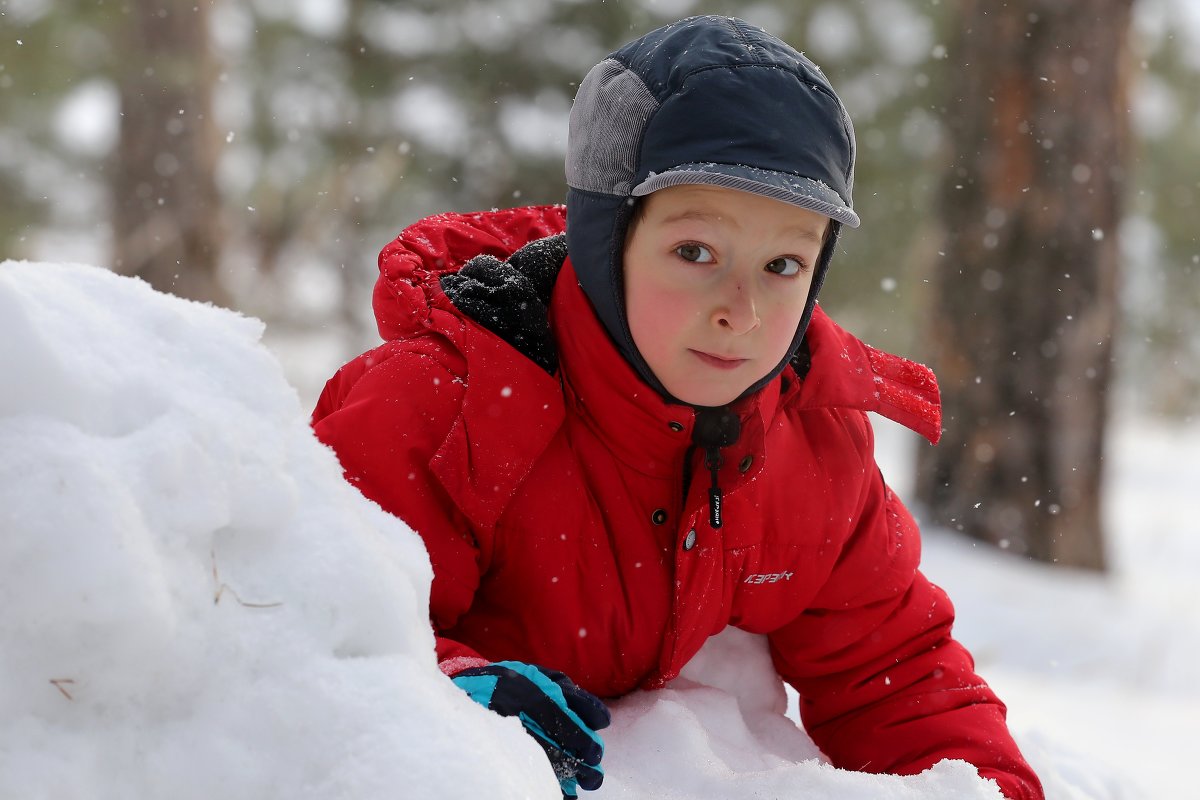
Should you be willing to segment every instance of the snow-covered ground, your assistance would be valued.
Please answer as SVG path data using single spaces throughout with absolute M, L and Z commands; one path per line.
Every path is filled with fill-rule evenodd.
M 140 282 L 89 267 L 5 263 L 0 266 L 0 714 L 0 797 L 107 798 L 560 797 L 540 751 L 515 722 L 479 709 L 437 672 L 425 618 L 430 569 L 417 537 L 343 482 L 335 458 L 309 434 L 306 408 L 261 340 L 260 322 L 156 293 Z M 1109 506 L 1115 573 L 1108 580 L 1043 568 L 930 531 L 925 569 L 950 592 L 960 610 L 959 636 L 976 652 L 979 666 L 1008 702 L 1013 729 L 1055 800 L 1127 800 L 1197 795 L 1189 769 L 1200 696 L 1191 678 L 1200 648 L 1200 592 L 1190 574 L 1200 560 L 1192 515 L 1200 468 L 1186 455 L 1200 447 L 1200 425 L 1162 427 L 1139 420 L 1116 420 Z M 946 763 L 909 779 L 864 775 L 831 769 L 784 713 L 789 703 L 758 638 L 729 630 L 712 641 L 671 688 L 618 700 L 607 738 L 606 784 L 593 798 L 996 800 L 999 793 L 964 764 Z M 881 464 L 898 490 L 905 486 L 912 439 L 886 423 L 880 428 Z

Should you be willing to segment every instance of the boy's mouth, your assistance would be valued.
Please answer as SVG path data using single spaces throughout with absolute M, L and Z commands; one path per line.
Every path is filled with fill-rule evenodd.
M 699 359 L 706 364 L 720 369 L 731 370 L 747 362 L 749 359 L 737 357 L 722 356 L 701 351 L 695 350 L 689 350 Z

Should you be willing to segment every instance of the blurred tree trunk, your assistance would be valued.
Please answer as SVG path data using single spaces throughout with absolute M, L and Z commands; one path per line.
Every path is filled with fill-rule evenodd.
M 210 107 L 216 70 L 208 39 L 208 2 L 166 5 L 156 0 L 131 0 L 123 10 L 120 35 L 122 58 L 119 79 L 121 114 L 120 134 L 112 176 L 115 265 L 119 272 L 141 276 L 157 289 L 192 299 L 229 306 L 229 299 L 217 278 L 220 236 L 219 205 L 215 179 L 217 135 Z
M 1100 570 L 1105 568 L 1100 496 L 1106 420 L 1117 312 L 1118 225 L 1126 173 L 1128 41 L 1131 0 L 1030 0 L 1000 4 L 966 0 L 959 5 L 958 37 L 949 59 L 955 65 L 945 117 L 952 160 L 943 180 L 939 210 L 947 235 L 937 267 L 931 326 L 932 361 L 942 383 L 945 434 L 940 446 L 921 452 L 919 492 L 935 522 L 1043 561 Z

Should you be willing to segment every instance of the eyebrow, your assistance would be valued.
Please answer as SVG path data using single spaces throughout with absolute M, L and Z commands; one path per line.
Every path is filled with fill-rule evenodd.
M 693 221 L 709 223 L 723 222 L 740 229 L 740 225 L 733 218 L 724 216 L 720 214 L 698 209 L 690 209 L 669 216 L 663 219 L 661 224 L 667 224 L 684 221 Z M 819 244 L 824 243 L 824 235 L 808 226 L 803 224 L 795 224 L 782 228 L 783 233 L 810 240 Z
M 818 232 L 807 226 L 798 223 L 797 225 L 789 226 L 783 229 L 783 232 L 801 238 L 808 239 L 818 244 L 824 243 L 824 234 Z

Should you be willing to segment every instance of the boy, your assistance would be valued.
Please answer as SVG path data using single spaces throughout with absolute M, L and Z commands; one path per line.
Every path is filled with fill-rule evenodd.
M 874 464 L 868 409 L 893 418 L 936 440 L 940 431 L 936 384 L 926 368 L 868 347 L 832 323 L 814 304 L 842 227 L 860 224 L 851 200 L 855 147 L 851 123 L 820 69 L 785 43 L 734 18 L 689 18 L 642 36 L 593 68 L 581 85 L 572 111 L 567 160 L 567 207 L 529 208 L 431 218 L 409 228 L 382 252 L 374 305 L 384 344 L 347 364 L 330 380 L 314 412 L 315 432 L 338 452 L 349 480 L 423 536 L 435 571 L 430 603 L 441 669 L 474 698 L 499 713 L 518 716 L 545 750 L 567 796 L 600 786 L 604 698 L 667 684 L 710 636 L 730 624 L 767 636 L 778 673 L 799 691 L 805 728 L 836 766 L 877 772 L 916 773 L 947 757 L 972 762 L 1012 800 L 1041 800 L 1042 789 L 1006 729 L 1003 706 L 973 670 L 971 658 L 949 635 L 954 613 L 945 595 L 918 572 L 919 531 Z

